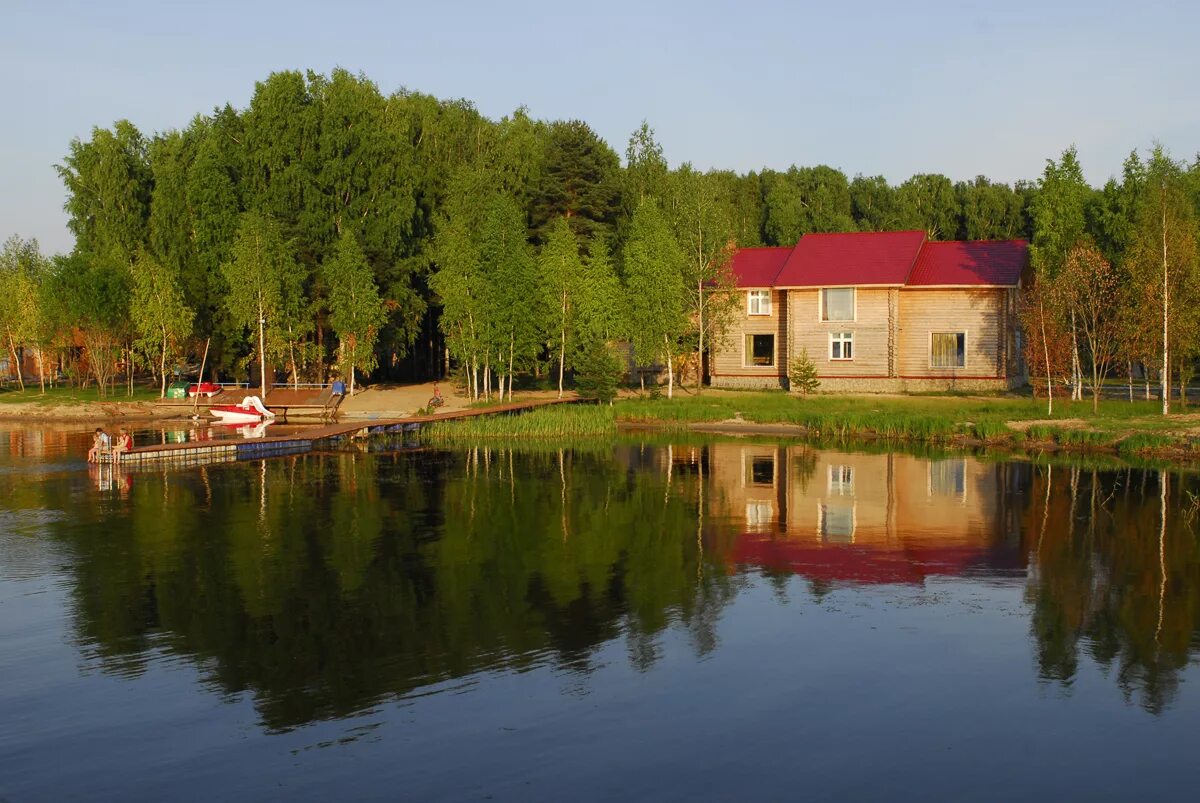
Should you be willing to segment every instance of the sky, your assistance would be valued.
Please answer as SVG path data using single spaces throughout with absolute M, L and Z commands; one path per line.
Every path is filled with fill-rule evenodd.
M 186 126 L 191 118 L 226 103 L 245 108 L 257 82 L 278 69 L 310 69 L 325 73 L 338 66 L 367 75 L 386 93 L 402 87 L 446 98 L 464 98 L 495 119 L 523 105 L 537 119 L 583 119 L 619 153 L 642 120 L 650 122 L 670 164 L 746 170 L 820 164 L 900 182 L 914 173 L 937 172 L 959 181 L 981 174 L 1007 182 L 1038 177 L 1046 161 L 1074 144 L 1089 181 L 1098 185 L 1117 173 L 1129 151 L 1161 143 L 1178 159 L 1193 160 L 1200 149 L 1200 108 L 1195 87 L 1200 70 L 1200 3 L 1184 2 L 876 2 L 841 3 L 614 0 L 593 3 L 459 2 L 310 2 L 0 0 L 0 68 L 8 111 L 0 121 L 0 236 L 36 237 L 48 253 L 71 250 L 62 185 L 56 171 L 74 137 L 88 139 L 93 128 L 129 118 L 145 135 Z

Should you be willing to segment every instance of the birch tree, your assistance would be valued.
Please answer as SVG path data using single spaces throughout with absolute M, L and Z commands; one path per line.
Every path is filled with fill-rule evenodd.
M 686 329 L 683 271 L 684 258 L 657 202 L 649 198 L 640 204 L 632 219 L 624 249 L 628 320 L 635 358 L 639 365 L 646 365 L 655 355 L 661 359 L 668 372 L 668 398 L 673 397 L 674 377 L 673 360 L 679 349 L 679 341 Z
M 338 356 L 339 370 L 349 378 L 350 394 L 354 395 L 356 383 L 356 368 L 368 373 L 378 365 L 375 347 L 380 329 L 387 319 L 386 310 L 370 267 L 355 235 L 345 230 L 340 237 L 334 255 L 323 264 L 324 277 L 329 289 L 330 324 L 339 341 Z
M 4 349 L 8 354 L 21 391 L 25 389 L 17 348 L 33 344 L 39 333 L 38 322 L 40 315 L 37 279 L 42 261 L 36 240 L 26 240 L 13 236 L 6 241 L 0 254 L 0 332 L 4 339 Z
M 1033 219 L 1034 229 L 1031 256 L 1035 272 L 1042 277 L 1044 286 L 1054 284 L 1064 269 L 1068 253 L 1081 242 L 1085 232 L 1085 207 L 1090 190 L 1084 179 L 1074 146 L 1063 152 L 1059 161 L 1048 160 L 1033 204 Z M 1077 337 L 1076 310 L 1067 305 L 1065 312 L 1068 317 L 1069 331 L 1072 345 L 1071 359 L 1072 399 L 1082 399 L 1082 374 Z
M 260 373 L 260 388 L 263 398 L 267 392 L 267 366 L 269 341 L 282 342 L 279 317 L 292 301 L 295 285 L 291 279 L 298 271 L 290 246 L 284 240 L 278 223 L 271 217 L 254 212 L 247 212 L 242 215 L 229 260 L 221 266 L 227 288 L 226 305 L 232 319 L 238 324 L 255 330 Z
M 139 346 L 143 353 L 155 360 L 160 381 L 160 398 L 165 398 L 167 363 L 172 356 L 178 354 L 184 340 L 190 333 L 195 313 L 184 301 L 178 275 L 142 249 L 137 255 L 132 266 L 132 289 L 130 311 Z
M 578 248 L 578 243 L 565 218 L 559 218 L 550 224 L 539 260 L 539 281 L 545 300 L 545 305 L 548 315 L 547 327 L 552 336 L 558 364 L 558 397 L 562 398 L 564 390 L 564 378 L 569 355 L 569 346 L 573 349 L 574 321 L 578 294 L 581 288 L 584 269 Z
M 728 214 L 728 206 L 719 198 L 720 186 L 713 176 L 695 171 L 688 163 L 672 176 L 671 215 L 677 241 L 684 257 L 683 272 L 687 315 L 696 343 L 696 389 L 700 393 L 703 385 L 703 357 L 706 346 L 719 345 L 723 342 L 726 331 L 732 323 L 740 302 L 735 293 L 736 280 L 730 268 L 733 254 L 733 224 Z
M 1181 165 L 1170 158 L 1161 146 L 1153 149 L 1147 165 L 1143 196 L 1138 206 L 1138 214 L 1127 261 L 1133 281 L 1144 289 L 1144 297 L 1149 297 L 1148 288 L 1157 287 L 1156 311 L 1161 323 L 1160 336 L 1162 414 L 1170 414 L 1171 357 L 1176 358 L 1181 369 L 1181 391 L 1186 358 L 1195 354 L 1200 301 L 1200 277 L 1197 264 L 1196 211 L 1184 189 Z
M 1120 289 L 1116 272 L 1096 246 L 1090 243 L 1084 243 L 1073 247 L 1067 256 L 1061 280 L 1062 292 L 1069 307 L 1077 313 L 1077 320 L 1090 360 L 1091 367 L 1089 381 L 1092 393 L 1093 414 L 1098 413 L 1099 395 L 1117 352 L 1120 341 Z

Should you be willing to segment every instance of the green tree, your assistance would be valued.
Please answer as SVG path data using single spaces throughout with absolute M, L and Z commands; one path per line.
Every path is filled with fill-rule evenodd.
M 670 208 L 671 220 L 677 242 L 684 257 L 683 270 L 686 305 L 685 309 L 696 343 L 696 386 L 699 393 L 703 384 L 703 356 L 706 345 L 720 348 L 739 308 L 740 302 L 736 292 L 736 278 L 730 269 L 734 247 L 732 222 L 728 214 L 728 207 L 721 202 L 718 181 L 710 174 L 699 173 L 686 164 L 671 176 Z
M 540 241 L 544 241 L 556 219 L 565 217 L 574 233 L 582 240 L 597 236 L 611 236 L 619 208 L 620 166 L 616 153 L 594 133 L 586 123 L 576 120 L 567 122 L 555 122 L 550 125 L 546 146 L 545 168 L 530 210 L 531 223 Z
M 127 120 L 120 120 L 110 129 L 94 128 L 91 141 L 71 140 L 70 150 L 63 163 L 56 168 L 67 189 L 68 226 L 76 237 L 76 250 L 94 259 L 128 267 L 139 249 L 146 241 L 153 177 L 148 162 L 146 142 L 135 126 Z
M 883 176 L 867 176 L 857 175 L 850 184 L 851 213 L 857 229 L 864 231 L 885 231 L 897 228 L 899 217 L 899 204 L 896 191 Z
M 160 397 L 165 398 L 167 369 L 167 364 L 172 355 L 177 354 L 183 342 L 191 331 L 194 313 L 185 303 L 177 273 L 143 250 L 138 253 L 131 268 L 132 284 L 132 296 L 130 308 L 134 329 L 138 337 L 138 345 L 146 356 L 157 357 L 157 370 L 160 380 Z
M 630 217 L 641 202 L 647 198 L 664 199 L 669 170 L 664 156 L 662 147 L 655 138 L 654 131 L 644 119 L 638 129 L 631 134 L 625 153 L 626 158 L 623 199 L 625 215 Z
M 271 217 L 255 212 L 247 212 L 242 215 L 229 260 L 221 268 L 228 291 L 226 304 L 232 319 L 240 326 L 257 329 L 257 354 L 259 362 L 261 395 L 266 396 L 268 379 L 267 366 L 269 344 L 286 341 L 280 317 L 294 301 L 295 284 L 290 280 L 298 270 L 290 247 L 283 237 L 279 224 Z
M 818 388 L 820 383 L 817 368 L 809 356 L 808 352 L 805 348 L 794 358 L 789 366 L 789 388 L 805 396 L 815 392 Z
M 673 360 L 679 349 L 679 341 L 687 327 L 683 275 L 684 258 L 657 202 L 651 199 L 640 204 L 634 215 L 623 251 L 626 283 L 628 322 L 636 363 L 644 366 L 657 355 L 668 371 L 668 397 L 673 396 L 674 378 Z
M 375 346 L 379 331 L 387 318 L 385 308 L 364 253 L 353 233 L 346 231 L 340 236 L 334 256 L 323 265 L 324 278 L 329 288 L 330 323 L 339 340 L 339 367 L 343 374 L 349 376 L 351 395 L 355 390 L 355 374 L 356 368 L 368 373 L 377 366 Z
M 1039 278 L 1038 284 L 1044 289 L 1054 288 L 1065 266 L 1068 252 L 1082 241 L 1085 231 L 1085 209 L 1090 190 L 1084 179 L 1074 146 L 1065 150 L 1059 162 L 1048 160 L 1034 200 L 1032 212 L 1034 229 L 1031 256 L 1033 267 Z M 1066 316 L 1072 344 L 1071 371 L 1074 398 L 1082 398 L 1082 374 L 1080 367 L 1074 312 L 1068 305 L 1064 310 L 1052 305 L 1047 312 L 1051 315 L 1062 314 Z M 1049 297 L 1060 302 L 1064 299 L 1062 293 L 1051 293 Z
M 539 271 L 527 240 L 528 232 L 524 216 L 514 198 L 506 192 L 498 192 L 488 200 L 479 230 L 479 257 L 484 279 L 482 283 L 488 355 L 484 365 L 493 366 L 498 376 L 499 395 L 502 400 L 506 391 L 511 399 L 514 372 L 529 365 L 536 358 L 544 343 L 543 330 L 542 297 L 549 292 L 545 287 L 539 288 Z M 490 379 L 485 376 L 485 389 L 490 390 Z
M 1137 204 L 1138 211 L 1129 251 L 1128 264 L 1133 282 L 1142 289 L 1141 298 L 1148 300 L 1155 297 L 1161 320 L 1161 338 L 1158 342 L 1161 358 L 1162 413 L 1170 413 L 1171 357 L 1175 358 L 1180 369 L 1181 387 L 1187 362 L 1196 353 L 1200 320 L 1200 268 L 1197 264 L 1196 210 L 1186 191 L 1182 165 L 1172 159 L 1160 145 L 1153 149 L 1147 165 L 1143 193 Z
M 960 182 L 954 186 L 961 214 L 961 224 L 958 231 L 959 238 L 971 240 L 1012 239 L 1020 235 L 1022 227 L 1022 199 L 1008 184 L 990 181 L 984 176 L 980 175 L 970 182 Z
M 916 174 L 897 187 L 896 195 L 899 223 L 902 228 L 924 230 L 930 239 L 939 240 L 954 239 L 959 229 L 959 205 L 952 182 L 946 176 L 938 174 Z
M 44 263 L 36 240 L 25 240 L 13 235 L 4 244 L 0 254 L 0 327 L 21 392 L 25 389 L 17 347 L 33 346 L 39 349 L 39 365 L 42 364 L 39 321 L 42 316 L 38 286 Z M 44 391 L 44 367 L 40 372 Z
M 848 180 L 842 171 L 823 165 L 812 167 L 792 167 L 784 174 L 764 174 L 765 198 L 765 217 L 764 230 L 768 243 L 775 245 L 793 245 L 804 233 L 854 231 L 854 222 L 851 213 L 851 198 Z
M 546 240 L 539 257 L 539 284 L 544 294 L 548 320 L 547 330 L 557 344 L 558 360 L 558 398 L 562 397 L 564 389 L 564 377 L 568 361 L 574 352 L 574 326 L 579 293 L 582 288 L 584 268 L 579 253 L 577 240 L 570 228 L 566 218 L 559 218 L 550 225 L 547 231 Z

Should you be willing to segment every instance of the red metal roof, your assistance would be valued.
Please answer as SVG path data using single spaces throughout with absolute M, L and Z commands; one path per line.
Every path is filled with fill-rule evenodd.
M 854 585 L 889 584 L 921 584 L 929 576 L 955 576 L 1011 570 L 1021 566 L 1020 556 L 1014 551 L 1003 547 L 941 546 L 922 545 L 894 548 L 848 545 L 818 545 L 796 542 L 754 533 L 744 533 L 737 540 L 728 561 L 734 565 L 748 565 L 805 576 L 812 580 Z
M 777 275 L 775 285 L 783 287 L 815 287 L 869 285 L 904 285 L 925 240 L 924 231 L 902 231 L 897 232 L 825 233 L 803 235 Z
M 788 247 L 755 247 L 738 249 L 730 264 L 739 288 L 765 288 L 774 286 L 776 276 L 793 249 Z
M 1028 263 L 1029 257 L 1028 243 L 1022 239 L 999 241 L 958 241 L 925 243 L 908 279 L 908 286 L 1015 286 Z

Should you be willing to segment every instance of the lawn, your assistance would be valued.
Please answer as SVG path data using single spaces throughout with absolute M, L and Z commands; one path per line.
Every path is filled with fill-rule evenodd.
M 158 388 L 135 387 L 133 397 L 128 396 L 124 387 L 119 387 L 114 395 L 112 392 L 102 398 L 94 385 L 86 389 L 63 387 L 48 388 L 44 394 L 40 393 L 38 385 L 28 385 L 23 393 L 15 384 L 0 388 L 0 404 L 11 404 L 76 405 L 99 402 L 128 402 L 151 401 L 160 397 Z

